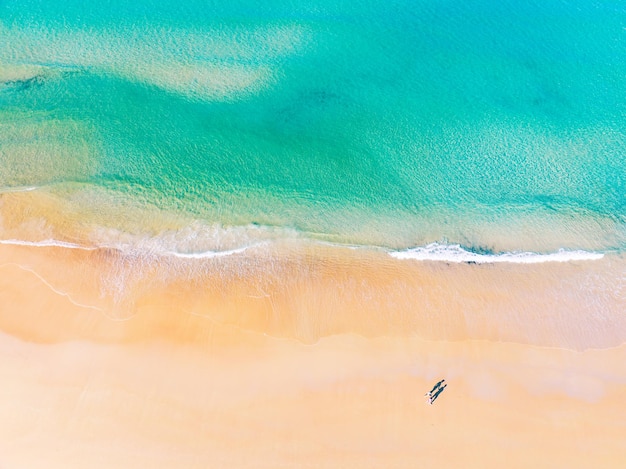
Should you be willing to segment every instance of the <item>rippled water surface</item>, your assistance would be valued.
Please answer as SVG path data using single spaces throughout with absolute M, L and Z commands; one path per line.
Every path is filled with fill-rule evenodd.
M 2 239 L 35 242 L 61 241 L 82 244 L 150 246 L 185 255 L 232 250 L 281 238 L 301 238 L 402 251 L 440 243 L 479 255 L 533 252 L 544 254 L 583 251 L 592 255 L 623 250 L 626 245 L 626 28 L 626 9 L 618 2 L 435 2 L 223 1 L 55 2 L 10 0 L 0 3 L 0 183 L 3 193 L 2 210 L 15 210 L 14 198 L 39 196 L 57 201 L 39 217 L 25 210 L 18 222 L 4 223 Z

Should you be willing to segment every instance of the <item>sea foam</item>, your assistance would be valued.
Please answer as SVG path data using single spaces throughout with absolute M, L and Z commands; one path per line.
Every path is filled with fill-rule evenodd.
M 213 258 L 224 257 L 237 254 L 242 253 L 253 247 L 258 246 L 263 243 L 259 243 L 251 246 L 244 246 L 239 248 L 227 250 L 219 251 L 214 251 L 212 250 L 199 252 L 187 253 L 180 252 L 174 251 L 167 251 L 163 252 L 163 255 L 176 257 L 186 259 L 208 259 Z
M 39 241 L 31 241 L 15 239 L 6 239 L 4 240 L 0 240 L 0 245 L 16 245 L 20 246 L 43 247 L 56 247 L 73 249 L 90 250 L 96 250 L 98 247 L 90 247 L 68 242 L 58 240 L 50 239 L 43 240 Z
M 585 261 L 598 260 L 604 258 L 604 253 L 579 250 L 570 250 L 560 249 L 555 252 L 548 253 L 522 252 L 506 252 L 489 254 L 473 252 L 464 248 L 458 244 L 441 244 L 436 242 L 421 247 L 417 247 L 399 251 L 389 251 L 388 255 L 401 260 L 432 261 L 454 263 L 469 263 L 478 264 L 501 263 L 532 264 L 551 262 Z M 90 246 L 51 239 L 32 241 L 13 239 L 0 240 L 0 245 L 12 245 L 38 247 L 54 247 L 92 251 L 99 249 L 113 249 L 127 255 L 144 255 L 160 257 L 174 257 L 184 259 L 208 259 L 240 254 L 250 249 L 271 243 L 270 239 L 262 240 L 224 249 L 204 249 L 197 246 L 191 250 L 189 245 L 183 246 L 175 246 L 164 237 L 147 237 L 140 241 L 136 239 L 132 241 L 100 243 L 94 246 Z M 366 248 L 366 246 L 346 246 L 323 242 L 317 242 L 320 244 L 353 249 Z
M 160 249 L 154 249 L 154 246 L 148 249 L 141 249 L 141 246 L 126 244 L 105 244 L 97 246 L 86 246 L 57 240 L 49 239 L 38 241 L 29 241 L 14 239 L 8 239 L 4 240 L 0 240 L 0 245 L 7 245 L 37 247 L 42 247 L 46 248 L 53 247 L 90 251 L 94 251 L 100 249 L 112 249 L 117 251 L 124 255 L 146 255 L 150 257 L 173 257 L 183 259 L 208 259 L 225 257 L 242 253 L 251 248 L 258 247 L 265 243 L 260 242 L 252 245 L 238 247 L 238 248 L 222 250 L 208 250 L 189 252 L 183 252 L 174 250 Z
M 406 260 L 433 261 L 459 263 L 474 263 L 478 264 L 499 263 L 535 264 L 537 263 L 578 261 L 597 260 L 604 257 L 604 253 L 579 250 L 570 250 L 560 249 L 556 252 L 546 253 L 524 252 L 507 252 L 490 254 L 478 253 L 467 250 L 457 244 L 441 244 L 435 242 L 422 247 L 417 247 L 401 251 L 393 251 L 388 254 L 395 258 Z

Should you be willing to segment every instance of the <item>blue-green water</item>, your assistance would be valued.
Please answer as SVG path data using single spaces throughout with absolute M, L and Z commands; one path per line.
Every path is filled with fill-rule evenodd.
M 0 186 L 6 192 L 26 188 L 53 193 L 83 214 L 88 229 L 137 230 L 143 222 L 152 235 L 159 235 L 159 223 L 148 223 L 156 213 L 180 216 L 187 235 L 197 227 L 263 227 L 325 240 L 398 249 L 438 242 L 505 250 L 551 252 L 557 249 L 624 250 L 626 241 L 626 5 L 612 1 L 589 2 L 305 1 L 73 1 L 57 2 L 10 0 L 0 2 Z

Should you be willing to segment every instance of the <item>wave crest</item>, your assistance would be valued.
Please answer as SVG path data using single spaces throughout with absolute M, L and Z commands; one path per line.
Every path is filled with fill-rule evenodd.
M 548 253 L 522 252 L 508 252 L 492 254 L 477 253 L 465 249 L 457 244 L 448 245 L 435 242 L 422 247 L 417 247 L 401 251 L 393 251 L 388 254 L 395 258 L 405 260 L 433 261 L 459 263 L 474 263 L 478 264 L 499 263 L 505 263 L 532 264 L 550 262 L 563 262 L 597 260 L 604 257 L 604 253 L 579 250 L 570 250 L 560 249 L 556 252 Z

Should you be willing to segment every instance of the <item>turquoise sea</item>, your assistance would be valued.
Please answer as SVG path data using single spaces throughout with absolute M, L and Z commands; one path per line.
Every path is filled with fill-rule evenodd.
M 259 242 L 298 239 L 381 248 L 397 254 L 437 253 L 447 259 L 527 259 L 534 252 L 542 260 L 585 258 L 626 249 L 626 3 L 615 1 L 440 1 L 242 0 L 80 1 L 2 0 L 0 12 L 0 211 L 10 213 L 12 196 L 40 194 L 60 201 L 47 220 L 24 212 L 21 224 L 0 224 L 2 242 L 116 245 L 162 249 L 184 255 L 231 252 Z

